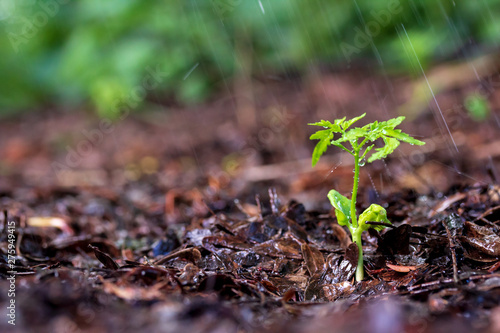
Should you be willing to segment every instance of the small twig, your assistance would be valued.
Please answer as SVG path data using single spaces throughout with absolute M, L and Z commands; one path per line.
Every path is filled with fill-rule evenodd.
M 365 222 L 366 224 L 373 225 L 378 225 L 391 228 L 395 228 L 395 226 L 391 225 L 393 224 L 382 222 L 373 222 L 369 221 Z
M 426 291 L 425 288 L 430 287 L 442 285 L 446 285 L 451 283 L 455 283 L 453 279 L 440 279 L 442 280 L 437 280 L 424 283 L 418 285 L 414 285 L 407 288 L 407 292 L 413 292 L 416 291 L 422 290 Z M 484 274 L 471 276 L 467 276 L 460 279 L 459 281 L 468 281 L 468 280 L 472 281 L 485 279 L 492 278 L 496 278 L 500 277 L 500 273 L 494 273 L 490 274 Z M 402 292 L 402 293 L 406 293 L 406 292 Z
M 459 283 L 458 274 L 458 269 L 457 264 L 456 253 L 455 248 L 456 246 L 453 240 L 454 237 L 452 236 L 448 226 L 447 226 L 445 218 L 442 222 L 443 226 L 445 227 L 448 239 L 452 257 L 453 271 L 453 279 L 455 283 Z
M 425 239 L 425 236 L 431 237 L 444 238 L 448 238 L 446 237 L 441 235 L 429 233 L 422 233 L 414 231 L 412 231 L 411 234 L 417 236 L 424 237 Z M 418 237 L 413 237 L 416 238 L 420 238 Z
M 491 214 L 497 210 L 500 209 L 500 206 L 496 206 L 487 210 L 477 218 L 473 221 L 475 222 L 479 220 L 482 220 L 484 223 L 484 220 L 488 220 L 485 217 Z M 495 223 L 493 222 L 489 221 L 492 223 Z
M 477 218 L 475 221 L 475 222 L 479 220 L 492 227 L 495 232 L 498 231 L 498 226 L 494 223 L 481 216 L 482 217 Z

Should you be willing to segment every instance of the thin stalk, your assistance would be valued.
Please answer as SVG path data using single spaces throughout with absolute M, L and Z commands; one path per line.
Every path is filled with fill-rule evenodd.
M 353 241 L 355 242 L 358 247 L 358 261 L 356 271 L 356 281 L 358 282 L 362 281 L 364 277 L 363 256 L 361 240 L 361 232 L 355 231 L 352 235 Z
M 350 150 L 343 146 L 344 145 L 339 144 L 339 145 L 336 146 L 344 150 L 349 153 L 349 154 L 354 155 Z
M 360 158 L 359 155 L 359 151 L 355 151 L 354 157 L 355 161 L 354 181 L 351 202 L 351 219 L 354 232 L 351 231 L 353 241 L 357 244 L 358 248 L 358 262 L 356 272 L 356 281 L 360 282 L 364 278 L 363 255 L 361 239 L 361 228 L 358 229 L 358 223 L 356 213 L 356 201 L 359 179 L 359 169 L 360 171 L 359 162 Z
M 354 181 L 352 194 L 351 203 L 351 210 L 350 208 L 351 215 L 351 219 L 353 227 L 356 228 L 358 227 L 356 212 L 356 200 L 358 187 L 359 179 L 359 151 L 355 151 L 354 157 L 355 161 Z

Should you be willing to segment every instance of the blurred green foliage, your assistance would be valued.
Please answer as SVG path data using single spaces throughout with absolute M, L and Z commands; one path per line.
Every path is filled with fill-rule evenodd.
M 491 112 L 487 99 L 483 96 L 479 94 L 474 94 L 466 97 L 464 105 L 470 117 L 474 120 L 478 122 L 485 121 L 489 116 Z
M 71 1 L 67 0 L 3 0 L 0 4 L 0 23 L 4 29 L 0 39 L 0 68 L 3 78 L 0 85 L 0 112 L 35 109 L 42 106 L 63 105 L 74 107 L 89 103 L 103 116 L 116 116 L 122 108 L 136 109 L 148 101 L 176 100 L 182 103 L 195 103 L 205 98 L 216 89 L 224 89 L 229 80 L 246 68 L 259 75 L 285 73 L 289 70 L 305 71 L 311 65 L 326 63 L 344 67 L 361 59 L 372 59 L 375 67 L 386 70 L 419 73 L 419 61 L 424 67 L 436 59 L 445 59 L 453 55 L 469 56 L 466 46 L 473 42 L 488 46 L 497 46 L 500 39 L 500 0 L 466 1 L 438 0 L 338 0 L 334 1 L 266 0 L 186 0 L 182 1 L 96 0 Z M 145 85 L 143 80 L 155 70 L 162 73 L 155 85 Z

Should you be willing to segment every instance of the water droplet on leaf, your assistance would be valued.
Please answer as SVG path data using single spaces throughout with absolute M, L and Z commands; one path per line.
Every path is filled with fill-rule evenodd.
M 361 166 L 361 167 L 365 165 L 366 161 L 364 158 L 363 159 L 359 161 L 359 166 Z

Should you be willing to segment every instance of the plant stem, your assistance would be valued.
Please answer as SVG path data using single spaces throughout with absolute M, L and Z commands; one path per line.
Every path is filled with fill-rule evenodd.
M 351 202 L 351 219 L 354 232 L 351 231 L 353 241 L 357 244 L 358 248 L 358 262 L 356 272 L 356 281 L 358 282 L 364 279 L 364 275 L 363 258 L 363 254 L 361 240 L 361 228 L 359 228 L 356 213 L 356 201 L 359 179 L 359 159 L 360 159 L 358 150 L 356 150 L 354 156 L 355 162 L 354 181 Z
M 359 179 L 359 151 L 355 151 L 354 157 L 355 161 L 355 165 L 354 178 L 353 188 L 351 200 L 351 219 L 353 227 L 356 228 L 358 227 L 356 212 L 356 200 L 358 187 Z
M 357 244 L 358 248 L 358 260 L 356 272 L 356 281 L 359 282 L 363 280 L 364 276 L 363 258 L 363 254 L 361 240 L 361 236 L 362 232 L 356 231 L 352 234 L 353 241 Z

